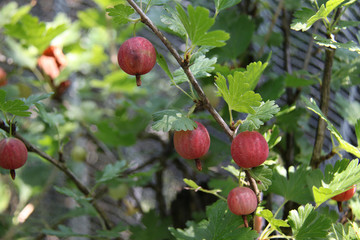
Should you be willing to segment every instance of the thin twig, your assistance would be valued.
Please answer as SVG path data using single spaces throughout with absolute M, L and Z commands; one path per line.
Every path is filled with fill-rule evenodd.
M 28 151 L 36 154 L 44 159 L 48 161 L 55 166 L 65 174 L 76 186 L 83 194 L 84 196 L 88 197 L 92 197 L 92 195 L 88 187 L 83 184 L 70 169 L 66 166 L 64 162 L 59 161 L 42 151 L 38 148 L 33 145 L 19 134 L 16 132 L 13 136 L 19 139 L 24 143 L 27 148 Z M 100 217 L 104 223 L 107 229 L 111 229 L 113 225 L 109 220 L 103 210 L 99 207 L 95 201 L 92 201 L 92 204 L 98 213 Z M 0 122 L 0 128 L 9 133 L 10 129 L 10 128 L 3 123 L 5 122 Z
M 229 137 L 233 137 L 233 132 L 219 114 L 215 109 L 210 103 L 205 94 L 192 73 L 187 62 L 188 61 L 184 61 L 177 51 L 163 34 L 153 23 L 146 15 L 138 5 L 132 0 L 127 0 L 128 2 L 140 16 L 143 23 L 148 26 L 163 43 L 174 57 L 180 66 L 181 66 L 198 95 L 206 110 L 212 115 L 219 125 L 223 128 L 225 132 Z

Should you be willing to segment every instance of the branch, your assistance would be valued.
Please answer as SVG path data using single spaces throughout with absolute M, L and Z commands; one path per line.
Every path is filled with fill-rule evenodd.
M 92 197 L 92 195 L 88 187 L 83 184 L 65 164 L 65 163 L 58 160 L 52 157 L 33 145 L 19 134 L 16 132 L 13 136 L 21 140 L 25 145 L 28 151 L 28 152 L 32 152 L 36 154 L 44 159 L 48 161 L 55 166 L 65 174 L 76 186 L 86 197 Z M 97 204 L 97 203 L 93 201 L 92 204 L 96 210 L 103 221 L 107 229 L 111 229 L 112 228 L 112 224 L 109 220 L 106 215 L 103 211 Z M 9 133 L 10 129 L 2 120 L 0 123 L 0 128 Z
M 169 41 L 157 27 L 153 23 L 133 0 L 127 0 L 127 1 L 141 17 L 141 21 L 151 29 L 155 34 L 159 38 L 174 57 L 180 66 L 181 66 L 195 90 L 200 98 L 200 100 L 203 104 L 205 109 L 210 113 L 217 122 L 224 130 L 229 137 L 233 137 L 233 132 L 219 114 L 212 105 L 211 105 L 204 92 L 198 83 L 191 71 L 190 71 L 188 63 L 184 61 L 177 51 Z
M 325 49 L 325 63 L 323 76 L 321 90 L 320 108 L 326 118 L 328 113 L 330 98 L 330 87 L 332 68 L 335 51 L 331 49 Z M 325 133 L 326 123 L 322 118 L 319 118 L 316 133 L 316 137 L 311 162 L 311 166 L 316 169 L 322 161 L 321 157 L 321 153 L 325 137 Z

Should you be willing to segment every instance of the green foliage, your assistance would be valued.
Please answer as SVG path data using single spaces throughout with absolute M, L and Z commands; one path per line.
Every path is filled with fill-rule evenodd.
M 309 202 L 313 201 L 312 188 L 314 185 L 319 186 L 322 179 L 322 174 L 319 169 L 315 170 L 301 166 L 296 169 L 293 167 L 289 167 L 288 176 L 284 167 L 278 166 L 274 168 L 272 178 L 272 183 L 269 189 L 269 191 L 282 196 L 287 200 L 296 202 L 300 204 L 305 204 Z
M 292 229 L 294 237 L 300 240 L 321 239 L 325 239 L 328 233 L 328 231 L 331 226 L 331 220 L 322 215 L 315 211 L 313 206 L 310 204 L 306 204 L 305 206 L 301 206 L 296 210 L 291 210 L 288 218 L 288 222 Z
M 215 2 L 216 13 L 217 12 L 219 12 L 223 10 L 231 7 L 241 2 L 241 0 L 214 0 Z
M 209 10 L 205 8 L 201 7 L 197 7 L 195 8 L 190 4 L 187 9 L 188 11 L 188 15 L 185 11 L 180 5 L 176 5 L 177 14 L 179 19 L 183 25 L 186 31 L 187 36 L 190 40 L 193 48 L 196 46 L 203 46 L 201 45 L 219 47 L 225 45 L 225 41 L 230 38 L 229 34 L 221 30 L 217 30 L 208 32 L 211 27 L 214 23 L 215 19 L 209 17 Z
M 288 222 L 283 220 L 277 219 L 276 219 L 272 212 L 270 210 L 266 209 L 264 210 L 262 210 L 258 215 L 262 217 L 270 224 L 272 229 L 278 231 L 278 232 L 282 232 L 280 228 L 283 227 L 289 227 Z
M 312 99 L 309 100 L 305 98 L 301 98 L 305 103 L 308 109 L 312 110 L 315 113 L 321 117 L 327 123 L 327 127 L 331 134 L 335 137 L 338 142 L 339 145 L 336 147 L 339 149 L 344 150 L 358 157 L 360 157 L 360 152 L 359 148 L 356 147 L 344 140 L 340 133 L 339 132 L 334 126 L 324 115 L 316 104 L 316 102 Z
M 307 8 L 303 8 L 295 13 L 295 18 L 291 26 L 293 30 L 300 31 L 307 31 L 316 21 L 320 20 L 324 20 L 326 22 L 324 23 L 329 23 L 328 17 L 330 13 L 340 5 L 345 0 L 330 0 L 325 3 L 327 4 L 322 4 L 318 10 L 316 12 L 311 9 Z
M 53 27 L 47 27 L 44 22 L 39 22 L 39 19 L 29 14 L 25 14 L 16 24 L 8 24 L 4 26 L 6 30 L 6 34 L 13 37 L 23 41 L 27 43 L 28 45 L 36 47 L 40 53 L 48 47 L 52 39 L 58 35 L 66 30 L 67 26 L 63 24 Z
M 331 231 L 329 234 L 328 239 L 331 240 L 341 240 L 339 239 L 348 240 L 355 240 L 360 238 L 359 232 L 359 228 L 357 224 L 355 223 L 348 223 L 344 225 L 340 223 L 337 223 L 332 225 Z
M 209 72 L 212 72 L 214 69 L 213 65 L 215 64 L 217 60 L 215 57 L 210 59 L 205 57 L 204 55 L 200 55 L 199 57 L 195 58 L 194 62 L 191 63 L 190 69 L 193 74 L 195 78 L 202 78 L 211 76 Z M 174 78 L 175 79 L 173 79 L 176 84 L 180 84 L 184 82 L 188 82 L 189 81 L 183 69 L 179 68 L 180 69 L 175 70 L 173 74 Z
M 31 112 L 27 110 L 29 110 L 29 106 L 26 105 L 25 102 L 19 99 L 10 100 L 6 100 L 6 93 L 4 90 L 0 89 L 0 111 L 1 111 L 5 114 L 11 114 L 17 116 L 25 117 L 29 117 L 31 114 Z
M 125 24 L 129 22 L 129 16 L 133 14 L 135 12 L 134 9 L 127 5 L 121 4 L 117 4 L 119 5 L 116 5 L 112 8 L 107 8 L 106 11 L 107 12 L 109 16 L 113 17 L 114 22 L 118 24 Z
M 246 130 L 251 131 L 255 130 L 261 127 L 264 123 L 272 118 L 275 114 L 279 112 L 280 108 L 276 105 L 274 101 L 268 101 L 264 102 L 261 102 L 261 105 L 257 107 L 253 107 L 254 113 L 249 113 L 246 118 L 242 123 L 239 128 L 241 132 Z
M 196 128 L 196 123 L 192 120 L 183 115 L 182 113 L 176 110 L 162 110 L 164 111 L 160 111 L 153 114 L 153 123 L 152 128 L 156 131 L 162 131 L 167 132 L 171 130 L 180 131 L 192 130 Z
M 250 169 L 249 171 L 251 175 L 258 183 L 258 187 L 260 191 L 267 191 L 269 187 L 272 183 L 271 178 L 272 180 L 273 171 L 266 166 L 264 165 L 262 165 L 255 168 Z
M 196 223 L 191 221 L 187 222 L 187 227 L 185 230 L 179 229 L 169 228 L 170 232 L 176 239 L 181 240 L 198 240 L 196 239 L 219 240 L 256 239 L 258 235 L 255 231 L 251 230 L 248 228 L 237 228 L 242 221 L 241 217 L 233 214 L 229 211 L 226 202 L 222 201 L 218 201 L 206 209 L 207 219 L 200 221 L 202 222 Z
M 154 210 L 151 211 L 143 215 L 142 220 L 142 225 L 144 226 L 131 226 L 130 229 L 133 234 L 131 235 L 131 239 L 134 240 L 147 240 L 160 239 L 158 240 L 169 239 L 170 236 L 171 237 L 169 230 L 168 232 L 168 227 L 171 223 L 169 219 L 167 218 L 161 218 L 156 214 Z
M 313 189 L 314 199 L 317 207 L 329 199 L 351 188 L 355 184 L 360 183 L 360 167 L 357 160 L 350 161 L 345 159 L 337 162 L 334 167 L 332 165 L 328 164 L 325 169 L 324 174 L 324 181 L 322 181 L 322 186 L 318 187 L 314 186 Z

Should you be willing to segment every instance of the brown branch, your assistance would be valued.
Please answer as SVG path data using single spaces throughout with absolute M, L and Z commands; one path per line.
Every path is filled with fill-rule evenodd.
M 198 95 L 205 108 L 213 117 L 216 121 L 223 129 L 228 136 L 231 137 L 233 136 L 233 132 L 215 109 L 210 103 L 205 94 L 192 73 L 187 62 L 183 60 L 183 58 L 179 55 L 177 51 L 173 46 L 163 34 L 153 23 L 146 15 L 138 5 L 132 0 L 127 0 L 128 2 L 135 10 L 140 16 L 143 23 L 148 26 L 163 43 L 174 57 L 180 66 L 181 66 Z
M 92 197 L 92 195 L 88 187 L 83 184 L 76 176 L 65 164 L 65 163 L 54 158 L 42 151 L 38 148 L 33 145 L 19 134 L 15 133 L 13 136 L 19 139 L 24 143 L 27 148 L 28 151 L 36 154 L 49 162 L 55 166 L 65 174 L 76 186 L 82 193 L 84 196 L 88 197 Z M 103 210 L 99 207 L 95 201 L 92 201 L 92 205 L 96 210 L 103 221 L 107 229 L 111 229 L 113 225 L 109 220 Z M 0 128 L 7 132 L 8 133 L 10 132 L 10 128 L 2 121 L 0 123 Z
M 325 49 L 325 63 L 321 89 L 320 108 L 325 117 L 328 115 L 329 104 L 330 100 L 330 86 L 332 69 L 333 61 L 335 53 L 335 50 L 331 49 Z M 326 123 L 322 118 L 319 118 L 316 133 L 316 137 L 311 162 L 311 166 L 314 168 L 318 168 L 322 160 L 321 157 L 321 153 L 325 137 L 325 133 Z

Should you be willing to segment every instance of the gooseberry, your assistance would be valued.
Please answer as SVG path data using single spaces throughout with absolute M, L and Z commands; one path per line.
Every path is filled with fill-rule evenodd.
M 267 142 L 263 136 L 259 132 L 253 131 L 246 131 L 238 134 L 233 140 L 231 146 L 231 155 L 233 159 L 239 167 L 245 168 L 249 168 L 256 167 L 262 164 L 266 160 L 268 156 L 269 150 Z
M 178 154 L 184 158 L 189 160 L 194 159 L 196 162 L 197 169 L 201 171 L 202 167 L 201 165 L 200 158 L 205 155 L 208 151 L 210 146 L 210 137 L 208 132 L 206 128 L 200 123 L 196 122 L 197 126 L 194 130 L 180 131 L 176 131 L 174 134 L 174 147 Z
M 141 37 L 134 37 L 125 41 L 120 47 L 118 53 L 118 63 L 121 69 L 127 73 L 131 75 L 136 75 L 136 80 L 137 86 L 141 86 L 141 75 L 145 74 L 152 70 L 156 62 L 156 52 L 154 47 L 150 41 L 145 38 Z
M 28 152 L 26 147 L 24 143 L 20 140 L 16 138 L 12 137 L 0 140 L 0 167 L 4 168 L 5 169 L 9 169 L 12 178 L 15 179 L 15 169 L 22 167 L 25 163 L 27 159 Z

